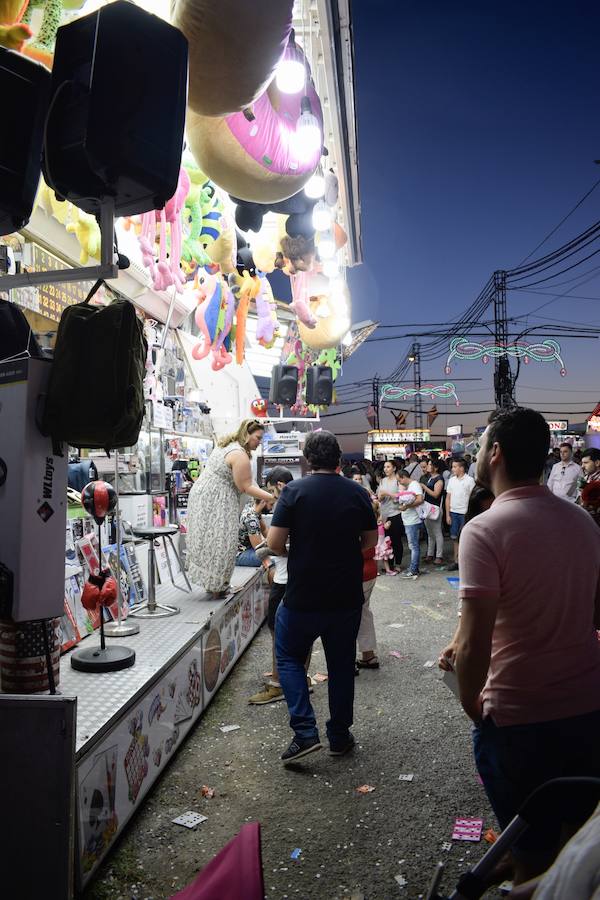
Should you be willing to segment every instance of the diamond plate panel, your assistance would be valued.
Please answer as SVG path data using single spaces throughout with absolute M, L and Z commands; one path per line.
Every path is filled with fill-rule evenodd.
M 157 586 L 156 593 L 157 601 L 179 606 L 179 614 L 166 618 L 134 620 L 140 625 L 140 633 L 124 638 L 107 638 L 107 642 L 118 641 L 136 651 L 136 661 L 133 667 L 117 672 L 107 673 L 88 673 L 75 671 L 70 664 L 70 652 L 61 658 L 60 690 L 63 695 L 78 697 L 76 747 L 77 755 L 81 756 L 89 742 L 98 738 L 111 722 L 121 717 L 129 706 L 148 689 L 148 685 L 189 645 L 195 640 L 217 611 L 227 605 L 228 600 L 210 601 L 201 587 L 194 585 L 192 594 L 182 591 L 169 583 Z M 233 587 L 244 587 L 261 577 L 255 569 L 236 568 L 232 580 Z M 99 633 L 87 637 L 83 644 L 86 648 L 99 644 Z

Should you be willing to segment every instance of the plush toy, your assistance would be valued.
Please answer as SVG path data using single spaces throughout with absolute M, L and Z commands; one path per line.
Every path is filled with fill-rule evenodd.
M 74 234 L 81 248 L 79 260 L 81 265 L 86 265 L 91 257 L 95 259 L 99 259 L 101 250 L 101 235 L 99 226 L 94 216 L 86 213 L 71 204 L 70 205 L 69 216 L 70 220 L 66 225 L 66 229 L 68 233 Z
M 182 250 L 182 212 L 186 197 L 190 189 L 190 179 L 185 168 L 181 168 L 176 192 L 162 210 L 148 212 L 143 214 L 141 232 L 139 239 L 144 265 L 149 269 L 155 290 L 161 291 L 173 286 L 177 292 L 181 293 L 186 280 L 180 265 Z M 155 257 L 156 224 L 159 223 L 159 257 L 157 263 Z M 167 225 L 169 229 L 169 244 L 167 236 Z
M 251 414 L 257 418 L 265 418 L 267 415 L 268 405 L 266 401 L 262 398 L 258 398 L 251 402 L 250 406 Z
M 204 340 L 192 349 L 192 356 L 199 360 L 205 358 L 212 351 L 212 367 L 216 372 L 232 361 L 230 350 L 231 344 L 231 335 L 235 311 L 235 300 L 232 292 L 221 276 L 217 274 L 204 273 L 197 279 L 196 290 L 198 304 L 195 315 L 195 321 Z
M 28 0 L 0 0 L 0 46 L 17 51 L 21 51 L 26 41 L 31 38 L 32 32 L 29 26 L 22 21 L 28 5 Z
M 63 10 L 72 11 L 79 9 L 84 5 L 85 0 L 30 0 L 23 16 L 23 23 L 30 25 L 33 11 L 37 8 L 43 8 L 43 16 L 41 25 L 33 41 L 27 44 L 23 50 L 24 54 L 51 68 L 53 60 L 54 50 L 57 32 L 62 20 Z
M 248 271 L 244 271 L 242 275 L 236 274 L 229 275 L 229 284 L 237 299 L 236 324 L 236 361 L 238 365 L 243 364 L 245 356 L 246 323 L 251 299 L 255 300 L 262 287 L 259 276 L 252 276 Z
M 172 7 L 172 22 L 185 34 L 189 44 L 189 107 L 197 113 L 207 116 L 222 116 L 248 107 L 265 91 L 284 52 L 291 32 L 293 0 L 263 0 L 259 3 L 250 3 L 244 0 L 174 0 Z
M 279 331 L 279 324 L 276 311 L 276 305 L 270 284 L 265 275 L 259 276 L 261 288 L 256 297 L 256 308 L 258 319 L 256 333 L 256 337 L 259 343 L 264 347 L 269 348 L 273 345 L 275 338 Z
M 187 120 L 187 135 L 190 148 L 200 168 L 223 189 L 241 199 L 261 203 L 271 203 L 287 199 L 301 190 L 317 168 L 323 150 L 323 116 L 320 101 L 311 78 L 307 62 L 302 55 L 307 71 L 306 82 L 296 94 L 281 93 L 274 81 L 253 104 L 242 112 L 236 112 L 221 118 L 199 115 L 190 107 Z M 299 49 L 287 47 L 284 60 L 292 53 L 295 60 Z
M 298 331 L 302 340 L 309 348 L 319 351 L 337 346 L 350 327 L 350 296 L 346 284 L 343 282 L 333 290 L 331 282 L 321 274 L 315 273 L 307 273 L 305 290 L 308 295 L 308 307 L 315 321 L 315 327 L 306 327 L 306 323 L 299 315 Z
M 295 274 L 291 275 L 291 284 L 293 301 L 289 306 L 294 312 L 300 322 L 308 329 L 314 329 L 317 323 L 317 321 L 311 310 L 309 303 L 308 273 L 304 272 L 298 272 Z
M 228 213 L 224 212 L 221 218 L 221 234 L 207 247 L 207 255 L 212 263 L 219 266 L 220 270 L 227 275 L 235 271 L 236 267 L 237 253 L 237 242 L 235 224 L 232 218 Z

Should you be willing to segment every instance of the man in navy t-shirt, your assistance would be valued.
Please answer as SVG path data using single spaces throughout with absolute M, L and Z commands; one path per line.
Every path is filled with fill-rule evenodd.
M 290 723 L 296 736 L 282 757 L 285 765 L 321 748 L 314 712 L 310 700 L 304 664 L 313 642 L 321 636 L 328 665 L 330 718 L 326 725 L 331 755 L 342 755 L 352 749 L 354 741 L 349 729 L 353 719 L 355 664 L 355 647 L 364 597 L 362 586 L 362 550 L 375 546 L 378 538 L 376 521 L 369 496 L 361 484 L 337 475 L 341 450 L 336 437 L 326 430 L 310 434 L 305 442 L 304 454 L 312 471 L 311 476 L 288 484 L 278 501 L 267 540 L 274 553 L 283 555 L 289 534 L 288 589 L 277 613 L 275 639 L 278 672 L 290 713 Z

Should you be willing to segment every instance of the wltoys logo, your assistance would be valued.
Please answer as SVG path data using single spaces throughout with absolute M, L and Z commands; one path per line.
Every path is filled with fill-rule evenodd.
M 52 499 L 52 494 L 54 471 L 53 457 L 46 457 L 45 472 L 42 485 L 43 495 L 43 499 Z

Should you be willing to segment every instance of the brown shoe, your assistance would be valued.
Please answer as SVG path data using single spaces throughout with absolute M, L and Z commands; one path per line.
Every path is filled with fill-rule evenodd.
M 443 559 L 441 558 L 436 558 L 433 560 L 433 564 L 439 566 L 443 565 L 444 563 Z

